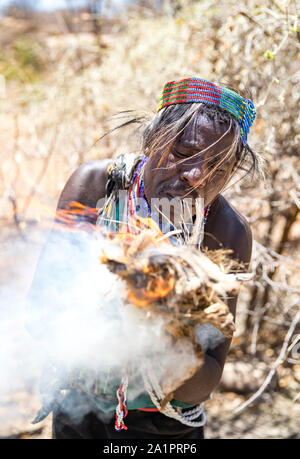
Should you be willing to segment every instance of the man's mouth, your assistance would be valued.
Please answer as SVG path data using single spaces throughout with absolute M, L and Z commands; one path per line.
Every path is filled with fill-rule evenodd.
M 193 201 L 198 198 L 198 195 L 193 193 L 191 195 L 190 193 L 185 191 L 186 192 L 169 193 L 164 193 L 167 198 L 168 196 L 168 199 L 192 199 Z
M 189 210 L 185 210 L 192 216 L 196 215 L 196 200 L 198 196 L 191 195 L 193 196 L 187 194 L 187 193 L 181 195 L 177 194 L 172 195 L 174 194 L 165 193 L 164 196 L 165 198 L 166 196 L 169 201 L 176 200 L 181 201 L 183 206 L 184 206 L 184 204 L 186 209 L 190 209 Z M 171 212 L 173 212 L 173 208 L 171 206 Z

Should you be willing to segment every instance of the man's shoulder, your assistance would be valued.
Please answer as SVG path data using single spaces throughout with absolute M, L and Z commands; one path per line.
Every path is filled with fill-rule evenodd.
M 221 194 L 219 197 L 219 201 L 221 205 L 222 211 L 222 216 L 229 224 L 229 228 L 235 227 L 242 233 L 246 233 L 250 236 L 252 236 L 251 228 L 249 223 L 245 216 L 223 196 Z
M 212 239 L 209 244 L 215 248 L 223 248 L 233 250 L 233 256 L 246 264 L 250 262 L 252 250 L 252 233 L 250 225 L 246 218 L 223 196 L 219 195 L 216 202 L 213 207 L 210 221 L 208 221 L 207 230 L 208 233 L 207 240 Z
M 108 165 L 114 160 L 110 159 L 104 159 L 100 160 L 92 160 L 84 163 L 77 168 L 72 175 L 76 177 L 77 180 L 87 185 L 91 183 L 94 184 L 99 184 L 99 182 L 106 181 L 107 177 L 107 171 Z
M 72 173 L 63 190 L 60 197 L 58 207 L 61 208 L 65 207 L 70 201 L 77 201 L 87 206 L 94 207 L 96 206 L 97 201 L 105 196 L 105 189 L 107 178 L 107 170 L 108 166 L 112 161 L 112 159 L 104 159 L 102 160 L 95 160 L 86 162 L 81 165 Z

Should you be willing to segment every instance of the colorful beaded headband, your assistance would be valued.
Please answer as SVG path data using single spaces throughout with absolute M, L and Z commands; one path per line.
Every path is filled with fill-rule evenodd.
M 235 92 L 231 90 L 202 79 L 196 78 L 189 78 L 178 81 L 173 81 L 165 84 L 157 111 L 165 107 L 173 104 L 203 102 L 214 104 L 218 105 L 226 110 L 236 117 L 240 125 L 243 144 L 246 145 L 250 127 L 253 123 L 255 118 L 255 107 L 253 103 L 250 99 L 245 99 Z

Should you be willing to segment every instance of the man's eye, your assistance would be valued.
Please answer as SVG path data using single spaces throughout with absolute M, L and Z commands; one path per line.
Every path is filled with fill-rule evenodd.
M 220 175 L 225 173 L 225 169 L 219 168 L 218 168 L 214 170 L 214 173 Z M 209 167 L 209 169 L 213 170 L 215 167 L 215 165 L 211 164 L 207 166 Z
M 186 156 L 186 155 L 174 149 L 174 151 L 173 151 L 176 156 L 180 158 L 185 158 Z

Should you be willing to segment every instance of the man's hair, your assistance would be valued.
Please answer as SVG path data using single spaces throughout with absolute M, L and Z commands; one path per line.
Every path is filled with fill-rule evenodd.
M 246 173 L 240 178 L 243 178 L 249 174 L 253 176 L 258 175 L 264 177 L 264 161 L 260 154 L 252 150 L 248 144 L 244 145 L 241 136 L 241 129 L 238 120 L 229 112 L 220 106 L 208 103 L 183 103 L 170 105 L 162 109 L 151 118 L 147 115 L 143 114 L 137 114 L 133 111 L 124 111 L 115 116 L 119 118 L 125 118 L 125 121 L 104 134 L 101 138 L 120 128 L 135 124 L 139 126 L 132 133 L 141 137 L 141 153 L 149 157 L 154 156 L 157 152 L 161 151 L 161 157 L 157 167 L 159 168 L 172 150 L 187 126 L 198 116 L 205 116 L 214 122 L 225 125 L 227 128 L 223 135 L 220 136 L 216 143 L 221 142 L 223 137 L 228 133 L 233 132 L 233 141 L 231 147 L 223 150 L 216 156 L 214 166 L 208 173 L 206 177 L 202 177 L 201 180 L 212 179 L 215 171 L 225 162 L 234 157 L 234 165 L 230 176 L 230 180 L 236 172 L 241 171 Z M 213 146 L 209 144 L 206 149 L 199 152 L 192 156 L 195 157 L 202 154 Z M 186 159 L 178 160 L 178 163 L 186 161 Z
M 213 176 L 215 170 L 232 157 L 236 158 L 231 176 L 240 169 L 247 174 L 252 173 L 262 173 L 262 161 L 260 155 L 256 153 L 250 148 L 248 144 L 244 145 L 241 138 L 240 126 L 237 119 L 230 113 L 221 107 L 207 103 L 183 103 L 168 106 L 163 109 L 155 115 L 151 122 L 147 125 L 142 134 L 142 152 L 146 155 L 150 157 L 157 153 L 158 149 L 163 153 L 157 167 L 161 165 L 183 133 L 186 127 L 197 117 L 203 115 L 217 123 L 223 124 L 227 127 L 226 131 L 217 142 L 222 142 L 222 138 L 229 132 L 233 132 L 233 141 L 231 146 L 228 151 L 222 150 L 215 159 L 216 159 L 214 167 L 208 175 Z M 198 153 L 202 154 L 213 145 L 208 145 L 206 149 Z M 183 163 L 186 159 L 179 161 Z

